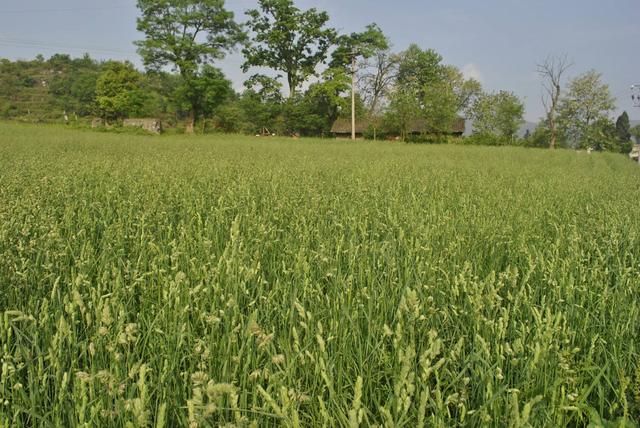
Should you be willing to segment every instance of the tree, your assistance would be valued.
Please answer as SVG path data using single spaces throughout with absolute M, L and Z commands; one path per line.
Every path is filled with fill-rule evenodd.
M 355 126 L 356 114 L 355 110 L 356 94 L 356 76 L 357 70 L 356 66 L 358 58 L 368 59 L 377 51 L 383 50 L 388 48 L 388 41 L 380 29 L 376 24 L 368 25 L 364 33 L 353 33 L 350 35 L 343 35 L 338 38 L 338 46 L 332 55 L 332 60 L 329 66 L 334 69 L 345 70 L 350 68 L 351 80 L 351 95 L 352 105 L 351 109 L 352 129 L 352 139 L 355 140 Z
M 631 132 L 631 128 L 628 114 L 625 110 L 618 118 L 616 122 L 616 133 L 619 140 L 620 150 L 621 154 L 622 153 L 628 154 L 632 149 Z
M 399 59 L 398 55 L 391 53 L 389 49 L 381 49 L 374 53 L 373 58 L 362 61 L 359 67 L 361 74 L 359 78 L 359 93 L 363 94 L 363 98 L 368 107 L 369 115 L 372 116 L 376 114 L 383 100 L 389 93 L 390 89 L 397 78 L 397 74 Z
M 618 118 L 616 121 L 616 128 L 618 137 L 622 143 L 626 143 L 631 139 L 631 135 L 630 131 L 631 129 L 630 125 L 629 116 L 625 110 Z
M 97 79 L 96 86 L 96 100 L 98 111 L 103 118 L 110 120 L 119 120 L 128 116 L 132 115 L 141 110 L 145 102 L 145 95 L 141 88 L 141 83 L 142 79 L 141 75 L 134 67 L 131 63 L 125 62 L 124 63 L 112 61 L 104 65 L 104 70 Z
M 243 93 L 239 102 L 247 118 L 251 118 L 248 130 L 252 133 L 262 133 L 266 128 L 271 132 L 281 131 L 278 127 L 278 118 L 282 112 L 282 106 L 283 98 L 281 92 L 282 85 L 276 79 L 262 75 L 254 75 L 244 83 L 246 89 Z
M 265 67 L 284 72 L 286 76 L 291 98 L 295 97 L 297 91 L 301 84 L 306 81 L 308 77 L 315 74 L 317 66 L 326 60 L 328 51 L 336 39 L 336 31 L 326 27 L 329 17 L 326 12 L 320 12 L 313 8 L 303 11 L 295 7 L 292 0 L 259 0 L 259 9 L 253 9 L 246 12 L 249 17 L 247 25 L 253 34 L 251 42 L 243 51 L 246 59 L 243 65 L 243 71 L 248 71 L 252 66 Z
M 615 100 L 611 95 L 609 86 L 601 82 L 601 74 L 592 70 L 570 81 L 567 94 L 560 100 L 558 121 L 562 129 L 574 146 L 586 148 L 592 147 L 593 139 L 599 134 L 589 127 L 595 124 L 602 125 L 603 120 L 610 120 L 609 115 L 615 108 Z
M 425 132 L 436 134 L 445 134 L 450 132 L 458 118 L 458 114 L 468 109 L 474 99 L 481 94 L 481 84 L 473 79 L 466 80 L 460 70 L 453 66 L 442 65 L 442 57 L 433 50 L 423 50 L 412 44 L 406 51 L 402 53 L 398 68 L 396 86 L 402 88 L 401 93 L 414 93 L 417 98 L 417 109 L 415 118 L 425 122 Z
M 155 70 L 170 65 L 180 73 L 188 92 L 194 93 L 204 75 L 201 71 L 202 65 L 221 58 L 238 43 L 246 37 L 238 24 L 234 22 L 234 14 L 224 9 L 224 0 L 138 0 L 137 5 L 143 15 L 137 20 L 137 29 L 145 34 L 146 40 L 136 42 L 146 67 Z M 202 112 L 195 97 L 190 97 L 190 108 L 187 132 L 193 133 L 196 121 Z
M 513 143 L 519 129 L 523 122 L 524 110 L 524 105 L 520 99 L 513 93 L 505 91 L 501 91 L 493 94 L 484 94 L 478 97 L 471 108 L 471 116 L 474 121 L 474 133 L 494 137 L 502 140 L 507 143 Z
M 549 147 L 553 150 L 556 146 L 558 133 L 557 126 L 557 112 L 561 94 L 561 85 L 562 77 L 571 65 L 566 55 L 562 56 L 549 56 L 543 62 L 538 65 L 538 72 L 543 81 L 543 90 L 542 101 L 545 108 L 550 134 L 550 142 Z
M 205 63 L 197 74 L 193 75 L 189 81 L 183 79 L 174 94 L 176 100 L 183 103 L 191 111 L 197 111 L 197 117 L 205 117 L 212 114 L 233 92 L 231 82 L 227 80 L 221 70 Z
M 585 146 L 590 147 L 598 151 L 608 151 L 618 153 L 624 153 L 626 149 L 618 137 L 617 130 L 613 121 L 607 117 L 600 117 L 594 121 L 588 129 L 585 138 L 586 142 Z M 631 150 L 630 144 L 627 153 Z
M 425 127 L 424 132 L 432 134 L 446 134 L 450 132 L 458 118 L 459 99 L 454 90 L 452 82 L 444 80 L 426 86 L 422 89 L 423 97 L 421 104 L 420 118 L 425 120 Z
M 638 125 L 633 128 L 631 128 L 630 132 L 631 136 L 635 139 L 635 143 L 638 144 L 640 144 L 640 125 Z
M 412 86 L 417 90 L 419 99 L 424 97 L 423 89 L 434 83 L 440 82 L 444 78 L 445 68 L 441 63 L 443 58 L 438 53 L 431 49 L 423 50 L 418 46 L 412 43 L 407 50 L 402 53 L 398 68 L 397 81 L 397 85 L 404 86 Z
M 482 94 L 482 87 L 479 81 L 472 78 L 470 79 L 465 79 L 461 71 L 456 66 L 445 66 L 442 73 L 444 81 L 448 82 L 455 96 L 456 110 L 459 113 L 466 112 L 473 103 L 475 99 Z
M 411 125 L 420 114 L 421 107 L 419 102 L 418 95 L 413 87 L 401 86 L 396 86 L 390 97 L 390 103 L 384 118 L 385 126 L 389 131 L 399 132 L 402 140 L 404 142 L 410 129 Z
M 527 132 L 523 138 L 522 145 L 526 147 L 543 148 L 549 148 L 550 140 L 550 131 L 548 128 L 548 122 L 542 122 L 533 130 L 535 131 L 531 132 L 527 128 Z

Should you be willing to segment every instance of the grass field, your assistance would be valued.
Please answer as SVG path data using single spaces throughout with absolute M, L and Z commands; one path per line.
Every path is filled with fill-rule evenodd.
M 338 426 L 441 427 L 464 426 L 637 426 L 640 418 L 640 168 L 620 155 L 500 148 L 410 145 L 391 143 L 263 139 L 233 136 L 155 137 L 106 134 L 0 123 L 0 340 L 3 358 L 0 385 L 0 426 Z

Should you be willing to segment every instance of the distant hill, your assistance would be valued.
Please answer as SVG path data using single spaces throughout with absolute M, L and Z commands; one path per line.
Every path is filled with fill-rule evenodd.
M 0 118 L 22 118 L 36 121 L 56 119 L 61 120 L 66 111 L 69 116 L 76 115 L 85 116 L 90 114 L 95 91 L 96 81 L 101 70 L 102 64 L 87 57 L 73 59 L 67 55 L 55 55 L 47 61 L 41 58 L 31 61 L 18 61 L 14 62 L 4 59 L 0 59 Z

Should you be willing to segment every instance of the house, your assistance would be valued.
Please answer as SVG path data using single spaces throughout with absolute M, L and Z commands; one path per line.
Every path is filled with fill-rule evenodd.
M 162 125 L 160 119 L 150 118 L 138 118 L 134 119 L 125 119 L 123 123 L 123 127 L 138 127 L 143 129 L 149 132 L 159 134 L 162 132 Z
M 351 138 L 351 119 L 339 119 L 334 122 L 331 131 L 336 138 Z M 413 136 L 428 134 L 427 129 L 427 121 L 420 119 L 416 119 L 409 124 L 407 134 Z M 367 131 L 374 132 L 373 121 L 366 119 L 357 119 L 355 128 L 356 138 L 362 138 Z M 459 137 L 463 135 L 465 131 L 465 120 L 459 117 L 454 124 L 451 131 L 446 134 Z M 383 126 L 379 126 L 377 131 L 381 133 L 385 133 L 387 137 L 398 137 L 398 132 L 386 132 Z
M 338 138 L 351 138 L 352 134 L 352 123 L 351 119 L 337 119 L 334 123 L 331 129 L 331 133 Z M 368 129 L 372 121 L 365 119 L 356 120 L 355 132 L 358 139 L 363 138 L 364 134 Z

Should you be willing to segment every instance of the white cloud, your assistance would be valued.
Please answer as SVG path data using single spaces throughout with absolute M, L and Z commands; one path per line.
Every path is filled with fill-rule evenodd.
M 484 76 L 475 63 L 471 62 L 463 66 L 461 70 L 464 76 L 468 79 L 472 78 L 482 83 L 484 82 Z

